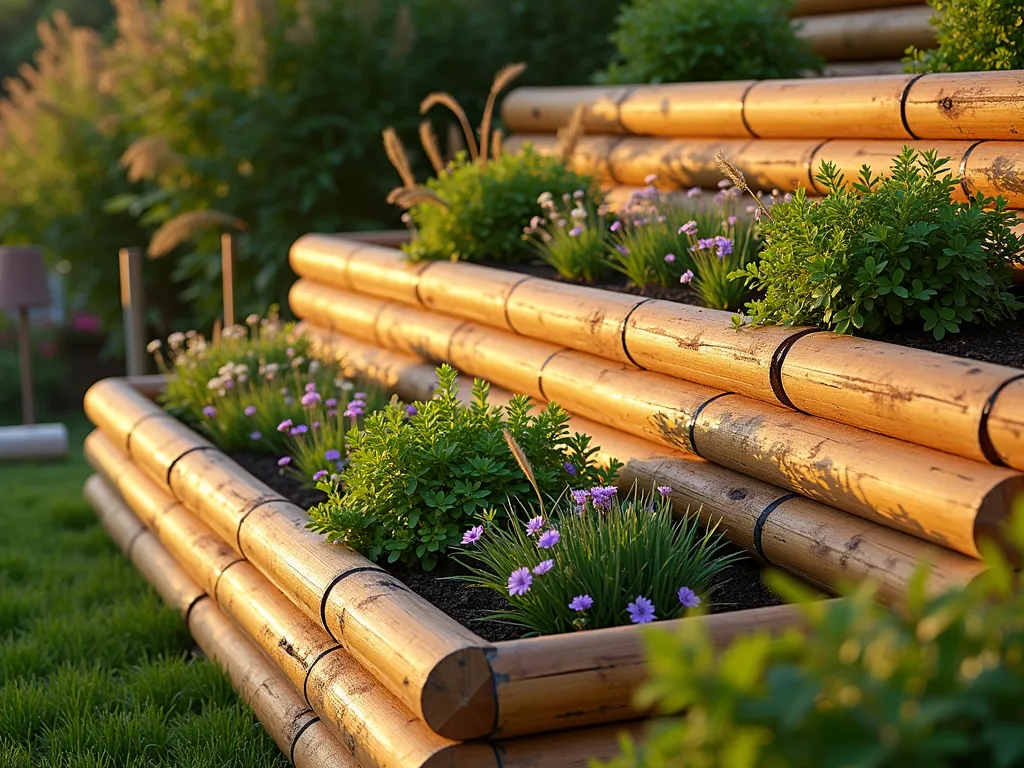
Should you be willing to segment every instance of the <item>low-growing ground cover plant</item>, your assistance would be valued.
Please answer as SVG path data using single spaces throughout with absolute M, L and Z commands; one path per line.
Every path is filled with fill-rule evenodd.
M 907 50 L 907 69 L 916 72 L 972 71 L 1021 69 L 1024 65 L 1024 9 L 1019 2 L 1004 0 L 928 0 L 935 11 L 931 21 L 936 30 L 938 46 L 932 49 L 920 50 L 912 47 Z
M 313 482 L 313 475 L 319 471 L 337 472 L 345 457 L 346 434 L 360 422 L 365 411 L 378 409 L 385 401 L 379 389 L 343 378 L 339 365 L 312 358 L 309 340 L 281 322 L 273 310 L 267 318 L 249 316 L 245 327 L 227 327 L 210 341 L 195 331 L 172 333 L 165 344 L 156 340 L 149 345 L 160 370 L 169 376 L 163 406 L 207 434 L 222 450 L 264 452 L 279 455 L 281 468 L 299 474 L 305 482 Z
M 735 274 L 765 296 L 746 305 L 753 324 L 812 324 L 843 334 L 857 332 L 878 333 L 893 325 L 920 324 L 938 340 L 970 323 L 996 323 L 1012 319 L 1022 306 L 1009 291 L 1014 261 L 1019 258 L 1023 241 L 1011 230 L 1017 220 L 1002 198 L 991 199 L 978 192 L 968 203 L 953 202 L 952 195 L 958 181 L 947 170 L 948 159 L 939 158 L 935 149 L 920 153 L 905 146 L 886 177 L 875 176 L 866 164 L 851 187 L 833 163 L 823 162 L 817 177 L 828 193 L 819 203 L 809 202 L 803 190 L 762 215 L 761 232 L 765 245 L 760 261 Z
M 807 632 L 791 631 L 773 638 L 765 631 L 743 636 L 721 651 L 701 626 L 681 627 L 677 633 L 651 631 L 647 637 L 650 678 L 637 703 L 676 717 L 652 729 L 641 745 L 629 744 L 613 768 L 712 768 L 821 768 L 825 767 L 900 768 L 911 766 L 1006 768 L 1024 766 L 1024 579 L 993 546 L 984 551 L 989 568 L 965 588 L 936 597 L 925 597 L 926 565 L 909 585 L 906 608 L 898 613 L 874 601 L 876 586 L 865 582 L 843 600 L 806 604 Z M 791 601 L 806 599 L 805 588 L 776 574 L 771 585 Z M 1018 552 L 1024 544 L 1024 517 L 1018 509 L 1010 535 Z
M 514 436 L 531 462 L 542 497 L 554 501 L 570 483 L 607 484 L 617 471 L 617 464 L 605 469 L 596 467 L 588 436 L 568 433 L 568 414 L 553 402 L 536 414 L 528 397 L 516 396 L 505 409 L 488 403 L 489 384 L 476 379 L 470 405 L 459 402 L 456 371 L 446 364 L 438 368 L 438 385 L 434 398 L 404 406 L 396 401 L 365 419 L 363 432 L 349 432 L 349 462 L 337 483 L 325 478 L 317 485 L 329 498 L 310 510 L 310 527 L 367 555 L 369 559 L 433 569 L 451 546 L 459 543 L 466 525 L 485 511 L 527 499 L 531 486 L 507 448 L 503 435 L 506 429 Z
M 464 533 L 458 557 L 472 572 L 463 579 L 471 584 L 503 594 L 511 604 L 508 610 L 487 617 L 525 627 L 533 634 L 548 634 L 642 623 L 679 617 L 712 598 L 714 577 L 739 556 L 721 552 L 725 541 L 714 528 L 705 528 L 693 514 L 674 522 L 668 487 L 658 487 L 657 495 L 634 488 L 622 502 L 614 485 L 589 488 L 575 488 L 552 505 L 528 512 L 526 519 L 510 512 L 511 527 L 496 524 L 492 513 Z
M 421 187 L 416 181 L 402 145 L 393 129 L 384 131 L 384 141 L 388 156 L 404 183 L 389 194 L 388 201 L 408 209 L 404 219 L 413 231 L 412 241 L 402 247 L 411 261 L 449 260 L 520 262 L 530 255 L 520 235 L 535 214 L 536 200 L 545 190 L 560 197 L 582 189 L 595 198 L 599 195 L 593 178 L 574 172 L 566 165 L 580 133 L 582 112 L 562 134 L 560 151 L 555 155 L 541 155 L 527 145 L 520 154 L 501 152 L 501 131 L 491 129 L 496 96 L 526 68 L 517 63 L 498 72 L 486 103 L 479 131 L 479 147 L 462 107 L 447 93 L 430 94 L 420 106 L 424 114 L 437 104 L 447 107 L 455 114 L 465 133 L 466 151 L 460 152 L 452 163 L 445 165 L 429 122 L 421 123 L 420 138 L 437 175 Z

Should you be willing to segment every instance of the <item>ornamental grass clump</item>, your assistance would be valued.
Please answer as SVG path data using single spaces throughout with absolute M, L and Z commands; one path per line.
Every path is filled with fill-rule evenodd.
M 915 324 L 939 340 L 971 323 L 996 323 L 1012 320 L 1022 305 L 1009 290 L 1014 263 L 1019 260 L 1022 242 L 1012 229 L 1018 220 L 1003 198 L 992 199 L 979 192 L 965 204 L 951 199 L 959 181 L 948 172 L 948 158 L 940 158 L 934 149 L 922 153 L 905 146 L 886 177 L 875 176 L 866 164 L 850 187 L 834 163 L 823 162 L 817 177 L 828 193 L 820 202 L 812 203 L 800 189 L 790 201 L 776 204 L 760 223 L 765 246 L 760 261 L 734 273 L 765 296 L 746 305 L 753 324 L 814 325 L 840 333 L 880 333 L 893 326 Z
M 539 509 L 522 514 L 508 513 L 513 525 L 496 525 L 493 514 L 485 515 L 481 523 L 465 531 L 457 558 L 472 571 L 464 580 L 473 585 L 501 593 L 509 600 L 510 608 L 487 617 L 525 627 L 532 634 L 549 634 L 650 622 L 681 617 L 714 597 L 716 577 L 740 556 L 723 552 L 725 541 L 715 528 L 705 528 L 694 513 L 673 521 L 670 486 L 657 487 L 657 493 L 634 490 L 621 502 L 614 485 L 572 489 L 547 511 Z
M 446 166 L 429 120 L 420 124 L 421 143 L 437 175 L 423 186 L 418 184 L 398 135 L 391 127 L 384 131 L 384 146 L 404 185 L 390 192 L 387 201 L 408 210 L 403 218 L 412 230 L 412 241 L 402 247 L 411 261 L 446 260 L 526 262 L 531 252 L 520 236 L 534 215 L 537 199 L 544 191 L 560 196 L 582 189 L 596 199 L 599 191 L 594 178 L 572 171 L 567 164 L 582 130 L 582 109 L 577 110 L 568 126 L 559 133 L 559 151 L 552 156 L 538 154 L 528 145 L 518 154 L 502 153 L 502 131 L 491 128 L 497 95 L 525 70 L 525 64 L 513 64 L 499 71 L 490 90 L 479 129 L 480 146 L 463 109 L 448 93 L 432 93 L 420 104 L 423 115 L 435 106 L 444 106 L 454 114 L 463 131 L 466 147 Z
M 456 371 L 444 364 L 437 371 L 438 385 L 433 399 L 404 406 L 396 401 L 366 419 L 363 432 L 349 432 L 349 461 L 337 483 L 325 478 L 317 486 L 328 495 L 327 501 L 310 510 L 310 528 L 363 553 L 372 560 L 433 569 L 450 548 L 462 540 L 464 528 L 484 512 L 514 503 L 530 503 L 532 482 L 544 504 L 553 502 L 571 482 L 601 484 L 611 481 L 619 465 L 597 468 L 588 436 L 568 433 L 568 413 L 552 402 L 536 414 L 529 397 L 518 395 L 504 408 L 488 404 L 489 384 L 476 379 L 468 406 L 459 401 Z M 532 481 L 528 479 L 505 444 L 505 429 L 514 436 L 531 466 Z
M 877 584 L 865 581 L 842 600 L 805 602 L 806 628 L 774 635 L 764 630 L 740 636 L 724 650 L 702 625 L 682 627 L 676 632 L 650 632 L 646 634 L 649 681 L 638 697 L 638 705 L 664 715 L 639 744 L 630 743 L 612 768 L 709 768 L 713 766 L 811 768 L 838 766 L 882 768 L 936 767 L 1021 768 L 1024 758 L 1024 578 L 995 547 L 987 546 L 983 556 L 989 568 L 961 589 L 938 596 L 926 596 L 927 564 L 910 580 L 904 608 L 897 612 L 876 601 Z M 770 574 L 771 587 L 792 602 L 809 600 L 808 590 L 780 574 Z M 1024 518 L 1018 508 L 1007 535 L 1018 554 L 1024 546 Z

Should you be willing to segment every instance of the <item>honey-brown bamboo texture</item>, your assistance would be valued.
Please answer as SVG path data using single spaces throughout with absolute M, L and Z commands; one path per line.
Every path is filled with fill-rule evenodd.
M 936 31 L 929 21 L 936 12 L 928 6 L 911 6 L 873 9 L 804 17 L 795 21 L 797 36 L 807 41 L 813 52 L 830 61 L 883 59 L 900 57 L 910 45 L 924 50 L 936 46 Z

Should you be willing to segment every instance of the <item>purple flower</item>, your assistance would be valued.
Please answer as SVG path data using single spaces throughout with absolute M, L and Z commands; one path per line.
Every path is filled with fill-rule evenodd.
M 727 189 L 732 186 L 732 182 L 727 179 L 723 179 L 718 182 L 719 189 Z
M 327 477 L 329 474 L 327 470 L 319 470 L 314 474 L 312 479 L 317 482 Z
M 245 407 L 244 412 L 243 410 L 245 416 L 250 417 L 254 416 L 257 412 L 257 408 L 253 404 Z
M 414 416 L 419 412 L 415 405 L 410 404 L 406 406 L 405 410 L 407 415 L 410 417 Z
M 308 392 L 302 396 L 300 401 L 303 406 L 309 408 L 314 406 L 321 401 L 321 396 L 315 392 Z
M 336 461 L 340 460 L 341 456 L 340 452 L 335 449 L 328 449 L 324 455 L 325 460 L 330 461 Z
M 627 609 L 632 623 L 637 624 L 643 624 L 651 622 L 655 620 L 655 607 L 651 601 L 642 596 L 638 596 L 635 601 L 628 604 Z
M 725 237 L 719 236 L 715 238 L 716 254 L 720 258 L 733 253 L 733 241 Z
M 572 237 L 576 237 L 583 233 L 583 228 L 577 225 L 570 230 L 568 234 Z
M 475 543 L 479 540 L 483 533 L 483 528 L 482 524 L 477 526 L 473 527 L 464 532 L 461 543 L 464 545 L 470 545 Z
M 539 536 L 537 544 L 537 548 L 548 549 L 554 546 L 560 539 L 560 532 L 556 529 L 550 529 Z
M 674 253 L 667 253 L 664 257 L 664 261 L 667 263 L 671 263 L 675 261 L 676 257 Z
M 280 389 L 280 394 L 284 396 L 289 394 L 289 390 L 286 386 Z
M 701 187 L 692 187 L 686 193 L 688 198 L 693 198 L 701 195 L 702 191 Z
M 677 591 L 678 598 L 682 606 L 686 608 L 693 608 L 697 607 L 701 604 L 701 600 L 691 588 L 684 586 Z
M 294 402 L 294 399 L 289 395 L 284 398 L 284 402 L 286 406 L 292 406 Z
M 727 218 L 727 223 L 731 226 L 736 224 L 737 218 L 736 216 L 732 215 Z
M 314 393 L 316 390 L 316 386 L 315 382 L 308 382 L 304 388 L 305 393 Z
M 615 232 L 620 230 L 622 226 L 622 222 L 618 220 L 614 222 L 609 227 L 610 231 Z
M 576 475 L 577 471 L 574 465 L 570 462 L 564 462 L 563 466 L 566 472 L 571 475 Z
M 590 498 L 591 494 L 590 490 L 579 489 L 575 489 L 570 491 L 577 508 L 582 509 L 586 504 L 587 499 Z
M 597 487 L 591 490 L 591 495 L 595 509 L 610 509 L 612 500 L 617 496 L 617 488 L 612 485 L 607 487 Z
M 554 565 L 554 561 L 550 559 L 541 561 L 537 566 L 533 567 L 533 574 L 538 575 L 543 575 L 552 569 Z
M 250 435 L 250 439 L 254 441 L 259 440 L 263 437 L 262 436 L 261 432 L 257 431 L 253 431 Z
M 593 599 L 588 594 L 575 596 L 568 606 L 571 610 L 578 612 L 582 612 L 592 607 L 594 603 Z
M 629 250 L 624 245 L 620 244 L 616 244 L 615 248 L 623 255 L 629 255 Z
M 304 434 L 308 431 L 308 426 L 300 424 L 291 429 L 288 433 L 292 436 L 296 436 Z
M 290 456 L 284 456 L 279 459 L 277 463 L 279 467 L 284 467 L 290 464 L 292 460 Z
M 328 410 L 327 415 L 330 418 L 335 418 L 337 415 L 337 410 L 335 409 L 332 409 Z
M 319 429 L 321 425 L 320 421 L 313 421 L 311 427 L 314 431 L 315 430 Z
M 669 486 L 657 486 L 657 492 L 663 497 L 667 497 L 673 492 L 673 488 Z
M 683 234 L 692 236 L 697 234 L 698 228 L 698 223 L 694 220 L 690 220 L 682 225 L 678 230 L 678 234 L 683 235 Z
M 336 398 L 329 398 L 323 402 L 325 406 L 330 409 L 336 408 L 338 402 Z
M 716 238 L 702 238 L 698 240 L 697 245 L 691 247 L 690 251 L 699 250 L 711 250 L 717 246 Z
M 512 572 L 508 580 L 508 591 L 511 596 L 519 596 L 524 594 L 529 591 L 533 578 L 528 568 L 522 567 Z
M 525 528 L 527 536 L 532 536 L 540 532 L 544 525 L 544 520 L 540 515 L 529 520 Z
M 217 412 L 215 407 L 207 405 L 203 408 L 202 412 L 205 417 L 212 419 L 215 417 Z
M 792 202 L 793 198 L 792 194 L 788 193 L 786 193 L 783 197 L 783 202 L 787 203 Z
M 369 395 L 365 392 L 356 392 L 353 396 L 353 400 L 366 400 Z
M 691 283 L 694 278 L 694 274 L 691 270 L 687 269 L 680 277 L 680 283 L 686 284 Z

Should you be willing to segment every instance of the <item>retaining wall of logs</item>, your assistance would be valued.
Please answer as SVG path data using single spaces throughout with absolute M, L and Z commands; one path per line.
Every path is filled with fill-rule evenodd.
M 639 628 L 600 630 L 554 638 L 489 644 L 414 594 L 376 565 L 306 529 L 306 513 L 280 497 L 124 381 L 108 379 L 94 386 L 85 397 L 86 414 L 98 428 L 86 441 L 86 456 L 99 476 L 91 479 L 86 493 L 101 514 L 115 507 L 134 516 L 123 538 L 134 561 L 153 582 L 173 584 L 162 592 L 174 605 L 211 605 L 255 645 L 319 723 L 325 723 L 343 750 L 337 765 L 353 759 L 364 768 L 422 765 L 568 767 L 616 754 L 621 729 L 636 732 L 640 723 L 613 725 L 642 715 L 631 701 L 644 676 L 643 643 Z M 798 608 L 783 606 L 680 620 L 703 622 L 720 645 L 744 630 L 790 628 L 802 622 Z M 433 370 L 421 365 L 406 369 L 382 349 L 378 364 L 365 366 L 398 390 L 431 391 Z M 274 735 L 287 754 L 288 739 Z M 273 735 L 275 712 L 267 724 Z

